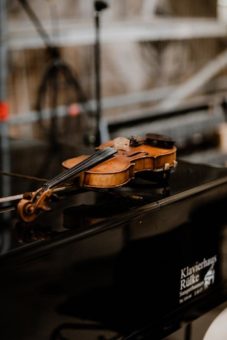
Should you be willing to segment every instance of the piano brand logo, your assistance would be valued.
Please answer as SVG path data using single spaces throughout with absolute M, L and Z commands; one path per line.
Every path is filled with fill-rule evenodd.
M 206 289 L 210 287 L 210 285 L 214 284 L 215 280 L 215 271 L 214 267 L 217 260 L 217 256 L 215 255 L 209 258 L 204 258 L 201 262 L 197 262 L 192 266 L 187 266 L 181 269 L 180 276 L 180 290 L 179 295 L 180 299 L 179 302 L 182 303 L 201 293 Z

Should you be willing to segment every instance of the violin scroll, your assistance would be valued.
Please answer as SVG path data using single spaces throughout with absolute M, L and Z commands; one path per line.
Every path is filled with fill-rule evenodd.
M 50 198 L 53 194 L 53 190 L 49 189 L 45 190 L 42 188 L 34 192 L 29 193 L 25 193 L 23 198 L 22 198 L 18 204 L 17 209 L 19 215 L 22 220 L 26 222 L 32 222 L 37 218 L 41 211 L 47 211 L 51 210 L 51 209 L 49 205 Z

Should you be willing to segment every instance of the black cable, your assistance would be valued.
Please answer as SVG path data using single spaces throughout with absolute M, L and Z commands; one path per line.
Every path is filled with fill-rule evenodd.
M 47 181 L 47 179 L 45 178 L 41 178 L 33 176 L 26 175 L 10 172 L 8 172 L 0 171 L 0 175 L 3 176 L 7 176 L 11 177 L 20 178 L 31 181 L 43 182 L 42 183 Z

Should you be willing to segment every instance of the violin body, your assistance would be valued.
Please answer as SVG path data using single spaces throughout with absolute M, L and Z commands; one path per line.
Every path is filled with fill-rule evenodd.
M 79 182 L 81 187 L 94 188 L 112 188 L 122 186 L 128 183 L 134 176 L 133 163 L 122 155 L 114 155 L 112 158 L 105 161 L 89 170 L 87 170 L 79 174 Z M 62 163 L 65 168 L 69 169 L 77 164 L 79 164 L 82 160 L 87 158 L 89 156 L 84 155 L 67 160 Z
M 155 172 L 160 171 L 168 171 L 176 166 L 176 149 L 175 145 L 170 148 L 162 148 L 146 144 L 142 140 L 137 144 L 133 142 L 132 144 L 129 139 L 121 137 L 107 142 L 99 146 L 97 149 L 102 150 L 108 147 L 114 148 L 118 151 L 113 157 L 80 174 L 80 186 L 91 188 L 112 188 L 122 186 L 126 184 L 135 177 L 136 173 L 147 171 L 151 171 Z M 84 155 L 66 160 L 61 164 L 67 169 L 69 169 L 77 164 L 87 157 L 89 157 Z
M 138 145 L 134 146 L 134 143 L 130 144 L 130 139 L 129 144 L 125 145 L 125 149 L 120 148 L 118 152 L 123 153 L 130 161 L 134 163 L 134 173 L 145 171 L 161 171 L 168 170 L 168 168 L 172 168 L 176 166 L 176 147 L 174 146 L 170 148 L 161 148 L 157 146 L 153 146 L 142 142 L 138 143 Z M 99 146 L 100 149 L 104 149 L 107 147 L 112 147 L 119 148 L 118 143 L 121 143 L 120 137 L 114 140 L 110 141 Z

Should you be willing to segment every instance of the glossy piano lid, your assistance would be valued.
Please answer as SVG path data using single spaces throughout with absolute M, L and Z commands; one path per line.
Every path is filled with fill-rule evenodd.
M 14 208 L 16 206 L 6 206 L 1 207 L 0 212 L 1 232 L 0 230 L 0 255 L 23 248 L 46 242 L 54 242 L 60 238 L 63 241 L 69 238 L 88 237 L 94 230 L 102 232 L 107 226 L 112 228 L 117 223 L 123 223 L 127 219 L 132 220 L 139 214 L 145 214 L 149 211 L 160 210 L 161 206 L 171 205 L 216 186 L 221 187 L 223 183 L 227 183 L 227 169 L 195 164 L 179 161 L 176 169 L 170 176 L 168 184 L 164 186 L 162 182 L 157 182 L 157 178 L 151 177 L 147 174 L 138 177 L 127 185 L 118 189 L 110 190 L 93 191 L 85 190 L 81 192 L 73 191 L 64 196 L 61 196 L 59 201 L 54 202 L 52 211 L 42 214 L 35 222 L 28 226 L 20 221 Z M 36 190 L 40 185 L 40 183 L 26 181 L 15 177 L 12 181 L 12 195 L 27 191 Z M 57 168 L 55 175 L 60 171 Z M 52 177 L 47 174 L 47 178 Z

